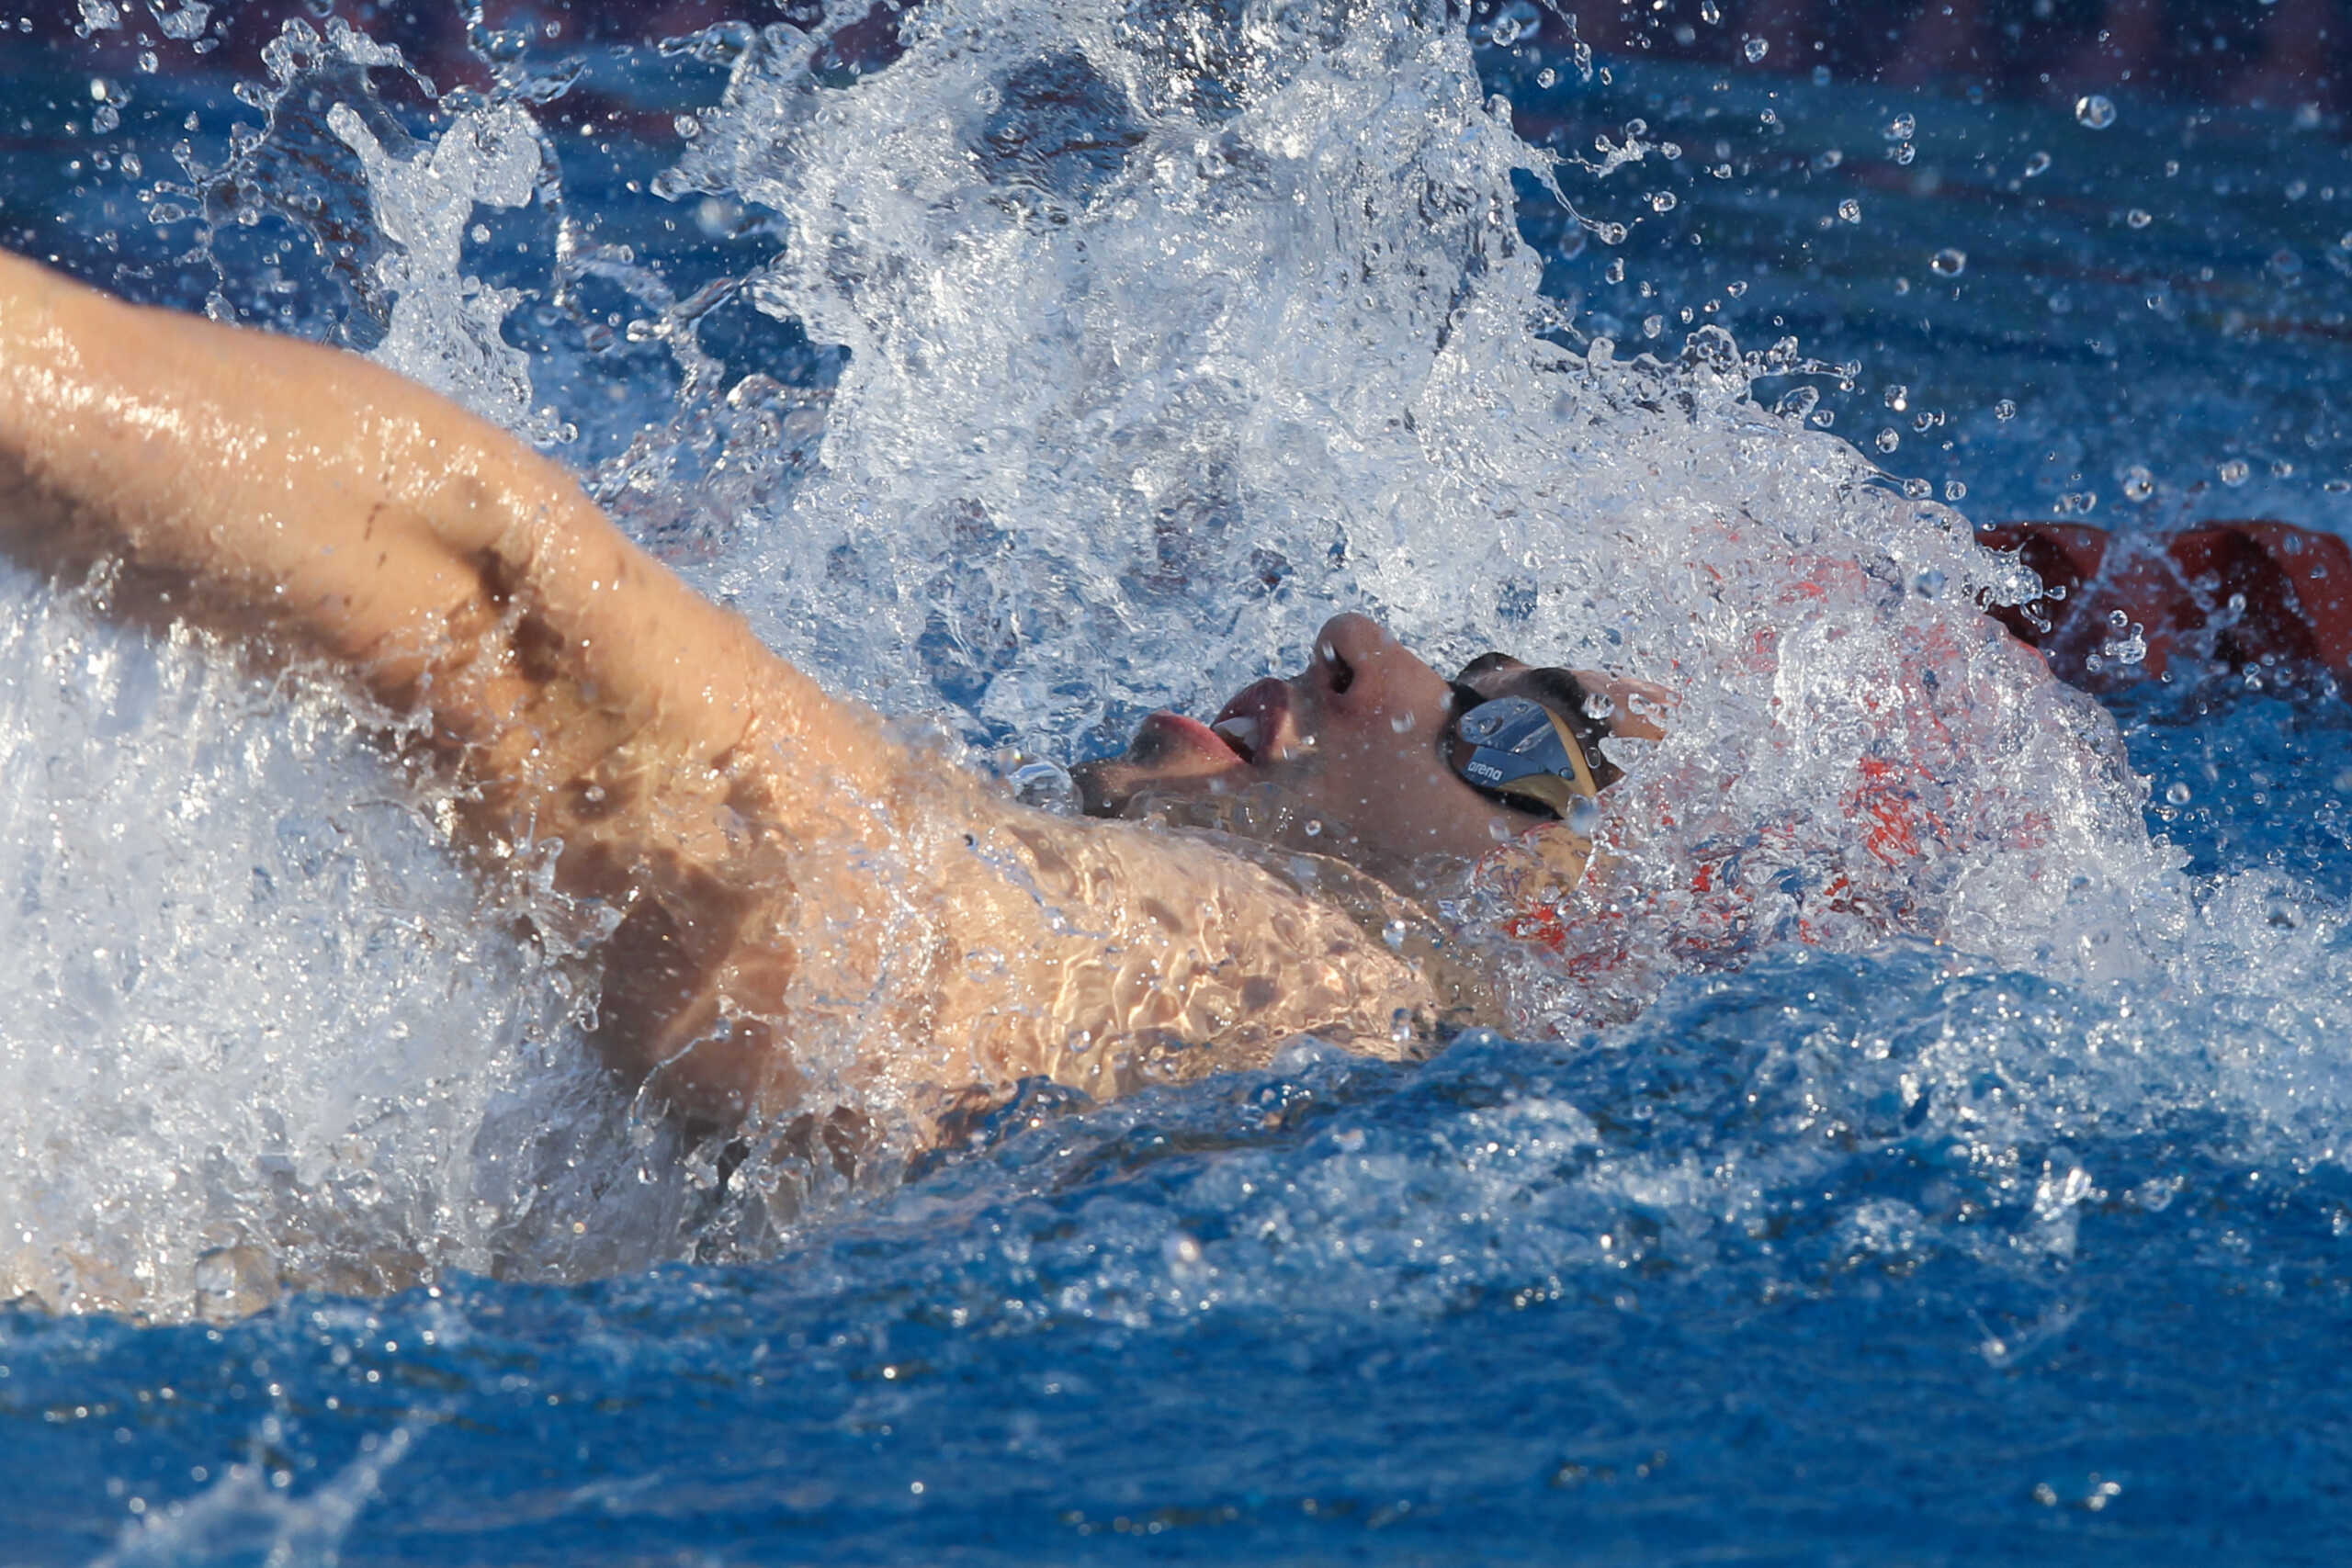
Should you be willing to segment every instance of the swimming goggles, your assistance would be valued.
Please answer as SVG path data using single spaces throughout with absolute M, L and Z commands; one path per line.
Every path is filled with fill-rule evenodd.
M 1521 808 L 1545 811 L 1565 819 L 1577 799 L 1596 799 L 1600 788 L 1583 746 L 1567 719 L 1545 705 L 1521 695 L 1485 699 L 1472 688 L 1458 682 L 1454 687 L 1457 708 L 1442 750 L 1453 772 L 1473 788 Z

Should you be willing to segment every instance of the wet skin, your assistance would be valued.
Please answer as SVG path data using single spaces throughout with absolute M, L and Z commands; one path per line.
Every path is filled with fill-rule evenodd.
M 1457 701 L 1450 682 L 1368 615 L 1344 613 L 1323 625 L 1307 664 L 1295 677 L 1261 679 L 1235 695 L 1209 725 L 1172 713 L 1155 713 L 1143 721 L 1125 755 L 1078 770 L 1082 800 L 1092 816 L 1145 815 L 1164 802 L 1234 796 L 1251 791 L 1278 795 L 1300 824 L 1314 824 L 1325 846 L 1367 870 L 1409 887 L 1417 867 L 1474 860 L 1551 818 L 1499 803 L 1463 782 L 1442 751 Z M 1577 671 L 1588 689 L 1611 698 L 1612 734 L 1660 739 L 1665 732 L 1636 705 L 1661 706 L 1670 698 L 1656 686 Z M 1517 694 L 1526 683 L 1528 666 L 1507 660 L 1466 682 L 1488 699 Z

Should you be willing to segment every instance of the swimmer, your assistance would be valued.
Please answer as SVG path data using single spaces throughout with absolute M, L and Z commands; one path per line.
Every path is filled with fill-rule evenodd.
M 1264 1061 L 1283 1040 L 1311 1032 L 1386 1057 L 1419 1054 L 1461 1024 L 1503 1019 L 1425 907 L 1471 868 L 1555 912 L 1591 856 L 1589 803 L 1619 776 L 1606 749 L 1616 739 L 1660 739 L 1668 693 L 1632 679 L 1482 658 L 1449 681 L 1362 615 L 1328 622 L 1304 671 L 1249 686 L 1207 724 L 1165 713 L 1146 719 L 1125 755 L 1078 771 L 1087 821 L 1035 811 L 890 736 L 870 710 L 828 694 L 622 536 L 559 465 L 390 371 L 339 351 L 120 302 L 0 253 L 0 548 L 63 578 L 92 581 L 115 614 L 200 627 L 249 657 L 333 670 L 453 786 L 458 844 L 486 870 L 552 841 L 556 890 L 605 914 L 597 1046 L 616 1069 L 700 1122 L 799 1115 L 812 1093 L 799 1066 L 812 1041 L 850 1046 L 859 1087 L 890 1089 L 925 1131 L 963 1092 L 1043 1076 L 1094 1095 Z M 2153 650 L 2219 591 L 2228 649 L 2255 649 L 2261 627 L 2312 625 L 2313 652 L 2337 668 L 2352 646 L 2352 560 L 2336 542 L 2268 525 L 2197 537 L 2166 575 L 2125 572 L 2097 537 L 2039 525 L 2011 538 L 2049 580 L 2093 586 L 2011 616 L 2022 638 L 2059 646 L 2100 611 L 2145 620 Z M 1849 817 L 1901 845 L 1914 829 L 1866 778 Z M 1534 917 L 1524 940 L 1559 944 Z
M 1211 723 L 1155 714 L 1124 757 L 1080 771 L 1087 821 L 1034 811 L 891 737 L 872 711 L 827 693 L 621 535 L 560 466 L 424 389 L 351 354 L 114 299 L 0 253 L 0 549 L 67 580 L 90 579 L 115 614 L 200 628 L 253 659 L 329 668 L 387 715 L 416 724 L 414 750 L 455 786 L 457 840 L 485 868 L 552 840 L 557 891 L 609 911 L 596 1045 L 616 1068 L 701 1122 L 793 1115 L 808 1094 L 795 1043 L 850 1041 L 864 1085 L 894 1088 L 921 1121 L 963 1091 L 1042 1075 L 1093 1094 L 1264 1060 L 1283 1041 L 1309 1032 L 1389 1057 L 1415 1054 L 1483 1010 L 1478 981 L 1395 931 L 1430 928 L 1415 899 L 1471 862 L 1572 885 L 1591 852 L 1577 811 L 1617 775 L 1600 743 L 1613 736 L 1657 739 L 1658 688 L 1488 656 L 1449 682 L 1363 615 L 1331 619 L 1299 674 L 1248 687 Z M 1227 830 L 1222 842 L 1122 818 L 1144 815 Z M 1315 852 L 1252 855 L 1234 833 Z

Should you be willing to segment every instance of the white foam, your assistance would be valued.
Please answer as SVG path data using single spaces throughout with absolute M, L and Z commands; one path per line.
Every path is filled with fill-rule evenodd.
M 2340 943 L 2268 936 L 2255 884 L 2229 882 L 2200 902 L 2145 832 L 2112 721 L 2009 645 L 1975 606 L 2025 587 L 1951 509 L 1899 495 L 1853 447 L 1747 399 L 1755 361 L 1711 329 L 1666 364 L 1583 341 L 1550 301 L 1514 225 L 1513 173 L 1600 177 L 1539 160 L 1484 98 L 1465 40 L 1432 7 L 1364 3 L 1191 13 L 1190 31 L 1106 0 L 942 0 L 909 16 L 905 56 L 850 87 L 820 85 L 802 34 L 743 32 L 731 85 L 667 188 L 772 209 L 790 238 L 744 286 L 761 308 L 851 350 L 812 473 L 777 468 L 774 421 L 738 421 L 703 361 L 667 428 L 594 478 L 600 493 L 676 493 L 664 441 L 761 478 L 693 492 L 725 505 L 687 569 L 832 684 L 977 741 L 1013 734 L 1061 761 L 1163 702 L 1205 712 L 1248 678 L 1295 667 L 1328 614 L 1369 607 L 1440 662 L 1490 648 L 1651 677 L 1680 692 L 1671 733 L 1611 795 L 1617 868 L 1574 909 L 1567 953 L 1510 948 L 1525 1029 L 1563 1033 L 1637 1012 L 1678 977 L 1792 941 L 1875 952 L 1895 935 L 2072 985 L 2221 997 L 2245 1021 L 2196 1089 L 2273 1118 L 2333 1120 L 2336 1094 L 2296 1075 L 2340 1033 Z M 282 1278 L 367 1289 L 453 1267 L 562 1277 L 768 1245 L 757 1198 L 713 1210 L 670 1133 L 637 1122 L 577 1044 L 582 976 L 529 945 L 449 860 L 415 789 L 392 776 L 334 699 L 259 686 L 204 649 L 108 629 L 12 580 L 0 622 L 0 950 L 17 955 L 0 998 L 0 1290 L 162 1314 L 240 1310 Z M 514 428 L 548 437 L 526 359 L 499 332 L 518 297 L 466 276 L 458 238 L 481 204 L 514 208 L 548 177 L 529 108 L 510 98 L 468 108 L 426 148 L 392 150 L 355 114 L 330 122 L 363 162 L 392 312 L 379 356 Z M 1689 1219 L 1737 1211 L 1755 1177 L 1625 1161 L 1601 1185 Z M 1589 1140 L 1582 1111 L 1544 1103 L 1496 1113 L 1542 1166 Z M 1894 1209 L 1855 1216 L 1857 1247 L 1898 1247 L 1911 1221 Z M 2071 1189 L 2058 1172 L 2046 1230 L 2062 1251 Z M 688 355 L 694 301 L 655 301 Z M 1332 1183 L 1416 1179 L 1335 1159 Z M 1500 1204 L 1518 1178 L 1462 1177 Z M 1965 1083 L 1980 1030 L 1948 1075 Z

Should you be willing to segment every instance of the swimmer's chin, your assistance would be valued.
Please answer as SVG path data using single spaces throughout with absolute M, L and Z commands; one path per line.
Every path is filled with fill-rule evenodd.
M 1095 818 L 1117 818 L 1137 815 L 1137 807 L 1146 797 L 1221 792 L 1241 782 L 1250 773 L 1250 764 L 1225 739 L 1200 721 L 1170 712 L 1157 712 L 1145 717 L 1122 756 L 1082 764 L 1071 771 L 1083 814 Z

